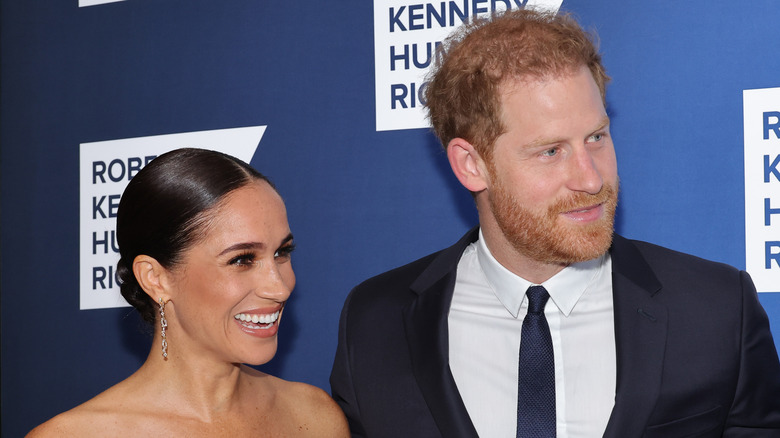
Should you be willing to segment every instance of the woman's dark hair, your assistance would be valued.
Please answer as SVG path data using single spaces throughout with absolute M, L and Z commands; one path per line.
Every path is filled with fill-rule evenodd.
M 145 321 L 154 324 L 156 317 L 156 303 L 143 291 L 133 273 L 132 267 L 135 257 L 143 254 L 154 258 L 167 270 L 179 263 L 183 252 L 200 239 L 210 218 L 207 213 L 229 193 L 258 180 L 264 181 L 273 187 L 269 180 L 249 165 L 231 156 L 219 152 L 200 149 L 184 148 L 163 154 L 153 160 L 131 179 L 121 198 L 117 213 L 117 240 L 120 251 L 120 260 L 117 266 L 117 272 L 123 297 L 138 310 Z

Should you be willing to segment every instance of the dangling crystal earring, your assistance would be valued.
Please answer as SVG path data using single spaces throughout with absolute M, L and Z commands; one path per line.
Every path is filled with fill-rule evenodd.
M 159 300 L 160 323 L 161 325 L 162 349 L 162 355 L 165 361 L 168 356 L 167 349 L 166 328 L 168 326 L 164 311 L 165 303 L 161 297 Z

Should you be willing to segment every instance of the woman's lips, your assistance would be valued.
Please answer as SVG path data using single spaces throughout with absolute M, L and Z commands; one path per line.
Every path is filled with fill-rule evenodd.
M 240 313 L 234 315 L 234 320 L 241 330 L 245 333 L 258 337 L 272 337 L 277 333 L 279 325 L 279 321 L 282 311 L 283 305 L 273 310 L 267 309 L 257 309 Z

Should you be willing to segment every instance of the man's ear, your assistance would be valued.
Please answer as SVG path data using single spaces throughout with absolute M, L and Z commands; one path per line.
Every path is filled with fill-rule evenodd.
M 158 302 L 161 297 L 165 303 L 171 298 L 168 286 L 168 272 L 155 258 L 145 255 L 139 255 L 134 259 L 132 267 L 135 276 L 139 284 L 146 294 L 150 296 L 154 302 Z
M 454 138 L 449 143 L 446 149 L 449 162 L 455 175 L 462 185 L 470 191 L 474 193 L 480 192 L 487 188 L 488 179 L 485 164 L 477 150 L 467 140 L 460 138 Z

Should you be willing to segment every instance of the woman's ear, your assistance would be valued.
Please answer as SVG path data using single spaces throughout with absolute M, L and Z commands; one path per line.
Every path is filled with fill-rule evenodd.
M 478 193 L 487 188 L 487 172 L 483 161 L 479 153 L 469 142 L 462 138 L 453 138 L 446 147 L 449 162 L 456 177 L 465 188 L 474 193 Z
M 145 255 L 139 255 L 134 259 L 132 267 L 135 276 L 139 284 L 146 294 L 150 296 L 154 302 L 159 302 L 161 297 L 165 303 L 170 300 L 170 292 L 168 284 L 168 272 L 155 258 Z

